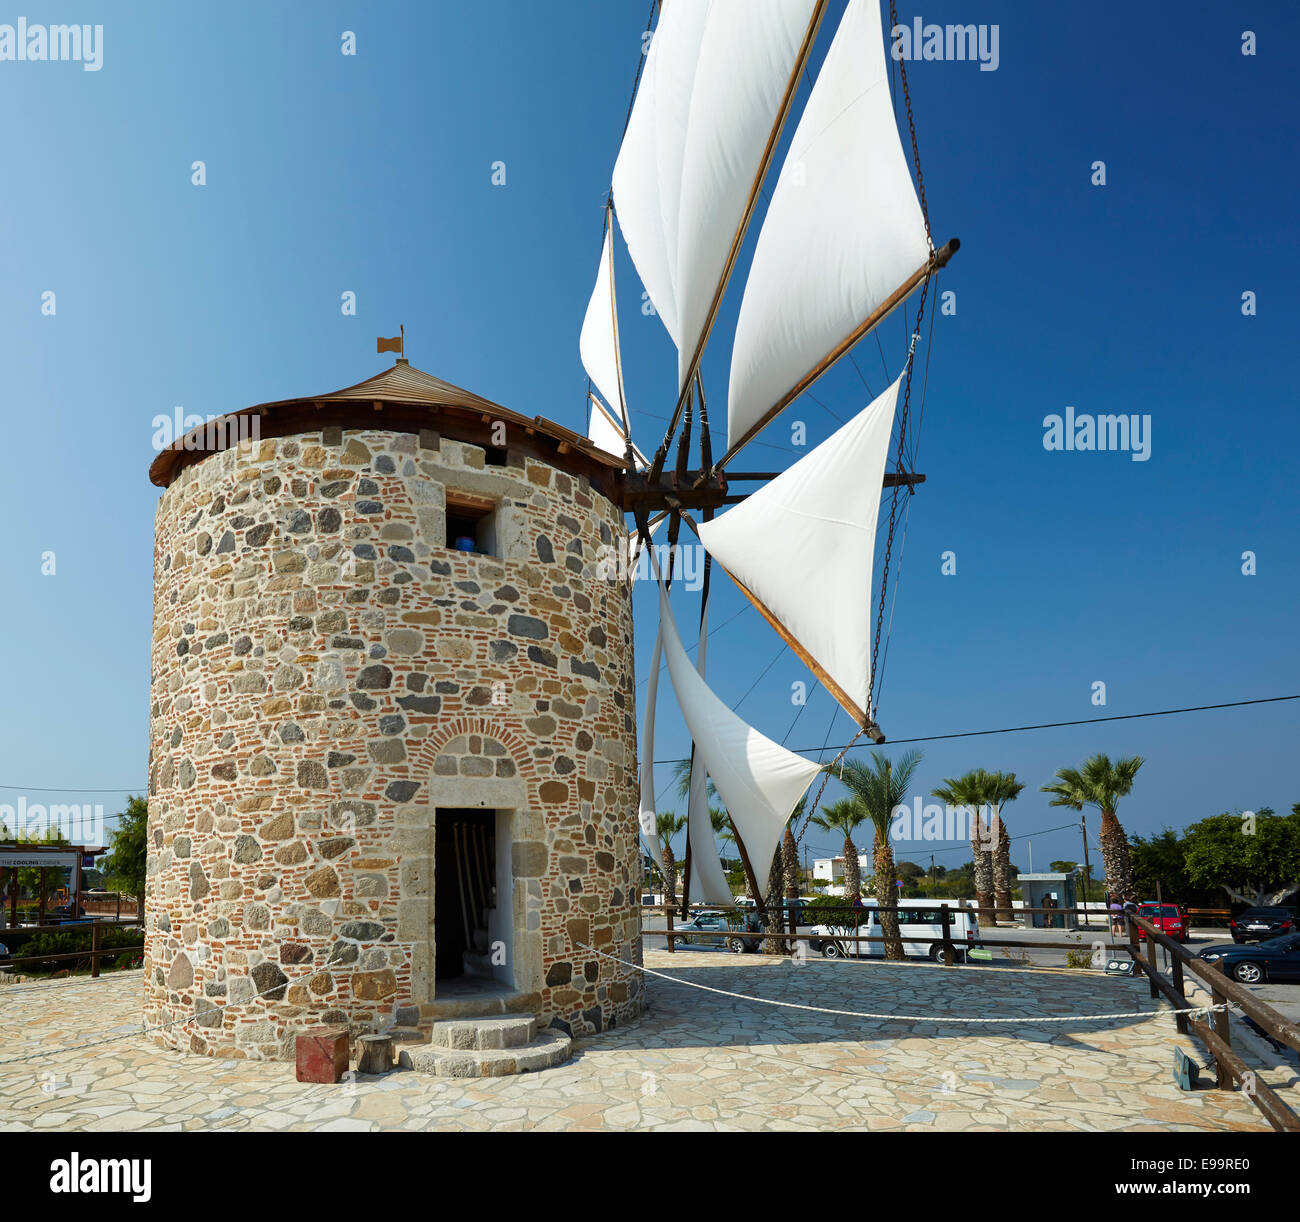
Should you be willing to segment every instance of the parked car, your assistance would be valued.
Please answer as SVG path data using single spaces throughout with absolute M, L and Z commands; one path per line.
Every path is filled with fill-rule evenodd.
M 1177 904 L 1148 901 L 1138 905 L 1137 915 L 1149 922 L 1167 936 L 1177 941 L 1185 943 L 1190 939 L 1189 923 L 1186 912 Z M 1140 940 L 1145 940 L 1146 936 L 1145 932 L 1139 929 Z
M 810 948 L 828 958 L 882 956 L 885 950 L 882 942 L 858 943 L 840 940 L 857 935 L 878 938 L 883 935 L 875 900 L 865 900 L 858 926 L 844 925 L 816 925 L 811 930 Z M 927 955 L 937 963 L 943 960 L 942 926 L 940 910 L 946 901 L 910 899 L 901 902 L 897 910 L 905 954 Z M 958 947 L 954 955 L 958 962 L 966 959 L 965 950 L 980 946 L 976 911 L 948 904 L 951 916 L 950 938 Z
M 755 937 L 741 937 L 736 934 L 739 929 L 762 932 L 756 916 L 750 916 L 741 922 L 720 913 L 700 913 L 685 923 L 674 927 L 675 932 L 684 932 L 686 936 L 674 939 L 677 948 L 685 945 L 708 946 L 724 946 L 734 953 L 756 953 L 760 948 L 762 939 Z
M 1230 944 L 1219 944 L 1208 947 L 1199 953 L 1199 958 L 1216 966 L 1227 975 L 1243 984 L 1253 984 L 1265 981 L 1300 981 L 1300 934 L 1291 934 L 1250 945 Z
M 12 956 L 8 946 L 0 942 L 0 966 L 8 965 L 12 963 Z
M 1252 907 L 1230 920 L 1229 929 L 1234 942 L 1267 941 L 1290 933 L 1296 930 L 1296 913 L 1291 907 Z

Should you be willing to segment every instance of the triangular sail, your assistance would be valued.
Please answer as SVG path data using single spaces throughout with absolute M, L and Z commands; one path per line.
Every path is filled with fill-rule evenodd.
M 817 4 L 812 0 L 711 0 L 699 55 L 682 158 L 675 280 L 679 332 L 679 391 L 685 386 L 694 352 L 707 322 L 715 291 L 734 257 L 733 244 L 755 202 L 770 152 L 768 146 L 784 104 L 794 97 L 793 73 Z M 669 4 L 666 13 L 691 5 Z
M 621 429 L 616 424 L 613 418 L 593 395 L 591 399 L 591 410 L 587 435 L 594 444 L 609 454 L 623 457 L 627 447 L 627 442 Z
M 638 822 L 642 839 L 650 855 L 662 873 L 665 867 L 657 825 L 653 764 L 654 756 L 655 720 L 658 681 L 662 649 L 662 629 L 656 640 L 648 679 L 645 721 L 640 743 L 641 752 L 639 812 Z M 673 900 L 670 895 L 665 901 L 672 904 Z
M 815 12 L 820 12 L 825 0 L 677 0 L 665 6 L 649 50 L 612 179 L 620 229 L 648 295 L 679 351 L 679 390 L 684 387 L 695 350 L 710 314 L 715 292 L 735 255 L 733 248 L 753 206 L 779 116 L 792 95 L 791 82 Z
M 706 767 L 743 840 L 752 861 L 765 863 L 770 861 L 791 813 L 820 769 L 819 765 L 783 748 L 743 721 L 712 692 L 684 651 L 666 589 L 659 582 L 660 631 L 671 680 L 689 730 Z
M 721 864 L 711 821 L 707 790 L 707 770 L 702 752 L 696 750 L 693 756 L 688 795 L 688 833 L 691 853 L 688 902 L 729 905 L 733 902 L 732 893 Z M 708 634 L 708 600 L 702 608 L 697 659 L 697 670 L 702 679 L 705 675 Z
M 610 407 L 620 424 L 620 435 L 626 427 L 628 419 L 621 370 L 612 253 L 612 226 L 607 226 L 596 280 L 584 319 L 579 341 L 579 348 L 582 362 L 598 393 Z M 621 440 L 616 448 L 605 443 L 608 437 L 603 433 L 599 437 L 589 430 L 589 437 L 608 452 L 623 456 L 627 443 Z M 592 426 L 596 427 L 598 423 L 593 415 Z
M 657 33 L 650 46 L 628 124 L 613 172 L 612 185 L 619 224 L 630 255 L 654 309 L 674 342 L 678 342 L 677 312 L 673 287 L 675 252 L 670 255 L 663 220 L 660 191 L 661 171 L 655 84 L 660 43 Z M 660 25 L 672 20 L 675 5 L 671 4 Z M 665 123 L 664 142 L 672 136 Z
M 723 515 L 696 527 L 707 549 L 860 725 L 870 711 L 873 553 L 882 482 L 901 377 L 868 406 L 813 451 Z
M 656 114 L 655 129 L 661 220 L 675 302 L 680 302 L 677 260 L 682 174 L 690 111 L 706 24 L 713 6 L 710 0 L 701 3 L 694 0 L 690 3 L 672 3 L 661 17 L 653 37 L 656 48 L 654 57 Z
M 733 450 L 843 353 L 839 350 L 930 258 L 929 242 L 891 106 L 878 0 L 850 0 L 794 136 L 759 235 L 738 318 L 729 383 L 729 445 Z

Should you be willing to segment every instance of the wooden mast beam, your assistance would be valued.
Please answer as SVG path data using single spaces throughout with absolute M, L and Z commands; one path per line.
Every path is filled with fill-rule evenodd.
M 785 393 L 781 399 L 732 444 L 719 462 L 715 464 L 715 470 L 722 468 L 795 399 L 808 389 L 858 342 L 906 299 L 922 281 L 947 264 L 960 247 L 960 239 L 954 238 L 938 250 L 853 331 Z

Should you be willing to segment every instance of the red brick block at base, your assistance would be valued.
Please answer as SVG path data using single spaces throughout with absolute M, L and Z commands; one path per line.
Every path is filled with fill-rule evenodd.
M 349 1042 L 346 1027 L 318 1027 L 297 1034 L 295 1040 L 296 1062 L 296 1077 L 299 1082 L 338 1084 L 349 1068 Z

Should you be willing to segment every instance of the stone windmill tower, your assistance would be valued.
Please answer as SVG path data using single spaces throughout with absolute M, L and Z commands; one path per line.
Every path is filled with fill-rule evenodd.
M 527 418 L 412 368 L 401 357 L 390 370 L 333 394 L 268 403 L 211 422 L 158 455 L 149 477 L 164 490 L 156 513 L 145 1011 L 159 1041 L 195 1053 L 275 1058 L 291 1055 L 293 1033 L 310 1024 L 346 1022 L 354 1034 L 395 1029 L 416 1041 L 440 1018 L 520 1013 L 567 1035 L 596 1032 L 637 1016 L 643 1007 L 638 973 L 581 945 L 639 964 L 641 853 L 638 844 L 631 595 L 626 576 L 607 576 L 609 549 L 625 543 L 622 461 L 543 418 Z

